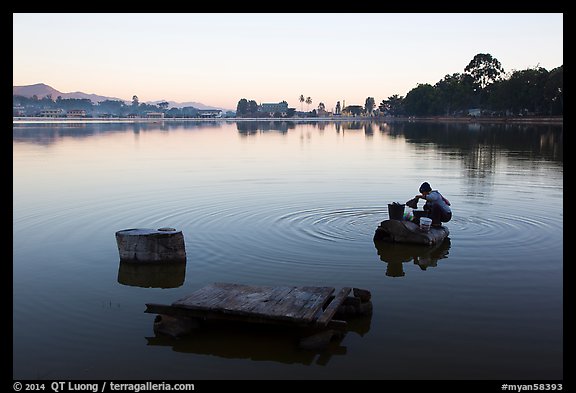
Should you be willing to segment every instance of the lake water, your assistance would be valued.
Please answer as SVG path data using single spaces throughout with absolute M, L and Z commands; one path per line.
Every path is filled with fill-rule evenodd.
M 13 124 L 13 378 L 20 379 L 451 379 L 559 380 L 563 378 L 563 125 L 537 125 L 401 122 L 332 122 L 166 121 L 158 123 L 42 124 Z M 352 321 L 347 334 L 322 353 L 297 350 L 291 332 L 261 329 L 212 329 L 178 340 L 153 335 L 154 314 L 144 313 L 146 303 L 169 304 L 214 281 L 276 286 L 348 286 L 368 289 L 372 292 L 373 315 Z M 425 247 L 374 244 L 373 235 L 379 223 L 388 218 L 387 203 L 411 200 L 425 180 L 452 202 L 449 240 L 432 253 Z M 157 272 L 120 264 L 114 232 L 124 229 L 172 227 L 184 232 L 187 258 L 185 268 Z

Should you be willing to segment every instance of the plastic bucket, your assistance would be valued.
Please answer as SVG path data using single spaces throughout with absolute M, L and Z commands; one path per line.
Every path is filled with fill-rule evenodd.
M 393 203 L 392 204 L 388 204 L 388 206 L 389 218 L 395 220 L 402 220 L 404 214 L 405 204 Z
M 414 210 L 413 213 L 414 217 L 413 222 L 417 224 L 419 224 L 420 219 L 421 217 L 425 217 L 427 216 L 427 212 L 423 210 Z
M 430 228 L 432 221 L 433 220 L 427 217 L 421 217 L 420 220 L 420 229 L 423 231 L 427 232 L 431 229 Z

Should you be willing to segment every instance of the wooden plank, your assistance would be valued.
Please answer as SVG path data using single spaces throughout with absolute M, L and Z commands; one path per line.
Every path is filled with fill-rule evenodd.
M 334 288 L 328 287 L 275 287 L 253 286 L 240 284 L 220 283 L 214 283 L 201 288 L 190 295 L 171 304 L 176 307 L 186 308 L 190 310 L 198 310 L 273 319 L 286 320 L 293 320 L 304 323 L 311 322 L 330 294 L 334 292 Z
M 304 315 L 304 318 L 308 320 L 312 320 L 324 304 L 326 300 L 335 290 L 334 288 L 322 287 L 324 291 L 322 293 L 323 296 L 318 296 L 310 306 Z
M 297 320 L 301 322 L 311 322 L 316 309 L 322 305 L 323 293 L 318 293 L 320 290 L 316 288 L 314 290 L 316 293 L 312 293 L 304 304 L 300 303 L 297 308 L 294 303 L 290 301 L 298 298 L 298 295 L 290 297 L 264 297 L 260 300 L 266 300 L 266 303 L 262 303 L 261 307 L 253 304 L 249 306 L 245 304 L 242 308 L 237 307 L 232 307 L 229 303 L 218 308 L 229 313 L 247 315 L 255 315 L 268 318 L 285 320 L 290 319 Z M 299 290 L 292 287 L 288 293 L 293 292 L 297 294 Z M 283 295 L 288 292 L 282 291 Z
M 283 313 L 286 317 L 293 318 L 298 318 L 305 319 L 304 316 L 309 305 L 315 298 L 318 294 L 304 288 L 298 287 L 293 287 L 290 292 L 277 302 L 271 306 L 271 313 Z
M 286 296 L 270 306 L 270 307 L 267 311 L 274 315 L 282 315 L 286 317 L 312 321 L 312 316 L 315 315 L 315 310 L 322 306 L 319 300 L 324 299 L 332 292 L 334 291 L 334 288 L 326 287 L 294 287 Z
M 230 303 L 234 303 L 235 298 L 243 298 L 242 293 L 244 292 L 249 293 L 265 292 L 273 289 L 270 287 L 249 286 L 240 284 L 214 283 L 215 284 L 210 284 L 196 291 L 190 295 L 173 303 L 173 305 L 184 305 L 206 308 L 220 307 L 224 304 Z
M 213 309 L 228 313 L 247 314 L 267 314 L 266 310 L 273 304 L 290 292 L 291 287 L 269 287 L 253 286 L 237 284 L 218 284 L 218 286 L 224 288 L 228 293 L 228 297 L 220 299 L 220 302 L 212 305 Z
M 229 295 L 214 306 L 216 308 L 229 311 L 236 311 L 244 313 L 250 313 L 254 309 L 272 300 L 276 293 L 277 292 L 287 292 L 289 289 L 285 287 L 276 287 L 256 286 L 240 284 L 218 283 L 214 285 L 227 291 Z
M 316 322 L 317 325 L 322 326 L 326 326 L 336 312 L 338 308 L 346 298 L 352 289 L 349 287 L 343 287 L 334 299 L 327 307 L 324 311 L 324 313 L 320 316 Z
M 246 314 L 267 315 L 280 317 L 285 316 L 285 309 L 278 306 L 293 289 L 289 287 L 277 287 L 275 288 L 271 288 L 267 291 L 257 291 L 259 292 L 250 291 L 239 294 L 235 297 L 236 303 L 228 303 L 221 305 L 222 308 L 230 312 Z
M 248 323 L 265 324 L 301 327 L 309 328 L 311 324 L 307 321 L 303 321 L 299 319 L 273 319 L 256 315 L 245 315 L 231 314 L 207 310 L 200 310 L 190 309 L 183 307 L 167 305 L 147 303 L 145 313 L 162 314 L 177 317 L 181 317 L 196 318 L 202 320 L 210 320 L 231 321 Z M 344 329 L 346 325 L 345 321 L 337 321 L 333 326 L 328 325 L 328 327 L 336 329 Z
M 226 287 L 223 287 L 217 284 L 210 284 L 197 290 L 191 294 L 172 303 L 172 305 L 177 306 L 187 304 L 193 305 L 194 304 L 200 307 L 205 308 L 209 308 L 215 306 L 230 295 Z

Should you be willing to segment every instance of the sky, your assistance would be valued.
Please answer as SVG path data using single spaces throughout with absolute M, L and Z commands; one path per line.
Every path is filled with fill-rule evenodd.
M 79 91 L 130 100 L 135 95 L 143 102 L 161 100 L 181 102 L 198 102 L 211 106 L 234 110 L 242 97 L 260 103 L 286 102 L 298 110 L 313 110 L 321 102 L 332 111 L 338 101 L 346 105 L 364 105 L 366 97 L 374 97 L 377 104 L 395 94 L 404 96 L 419 84 L 435 84 L 447 75 L 461 73 L 477 53 L 488 53 L 498 60 L 506 72 L 541 67 L 550 70 L 563 65 L 563 13 L 239 13 L 39 13 L 14 13 L 13 18 L 13 86 L 44 83 L 64 93 Z M 299 102 L 300 95 L 313 99 L 310 106 Z

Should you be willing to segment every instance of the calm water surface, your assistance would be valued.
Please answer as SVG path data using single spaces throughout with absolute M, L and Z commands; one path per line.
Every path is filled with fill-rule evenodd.
M 522 379 L 563 379 L 563 126 L 345 122 L 170 122 L 143 124 L 14 124 L 13 132 L 13 378 L 18 379 Z M 153 335 L 154 315 L 144 313 L 145 303 L 170 303 L 213 281 L 263 285 L 355 286 L 372 291 L 373 316 L 353 321 L 345 337 L 320 354 L 295 349 L 292 333 L 254 329 L 213 329 L 178 341 Z M 388 217 L 387 203 L 411 200 L 424 180 L 451 200 L 453 211 L 449 240 L 436 249 L 373 243 L 375 227 Z M 163 271 L 140 269 L 120 264 L 114 233 L 126 228 L 157 228 L 169 226 L 183 231 L 187 256 L 186 267 Z

